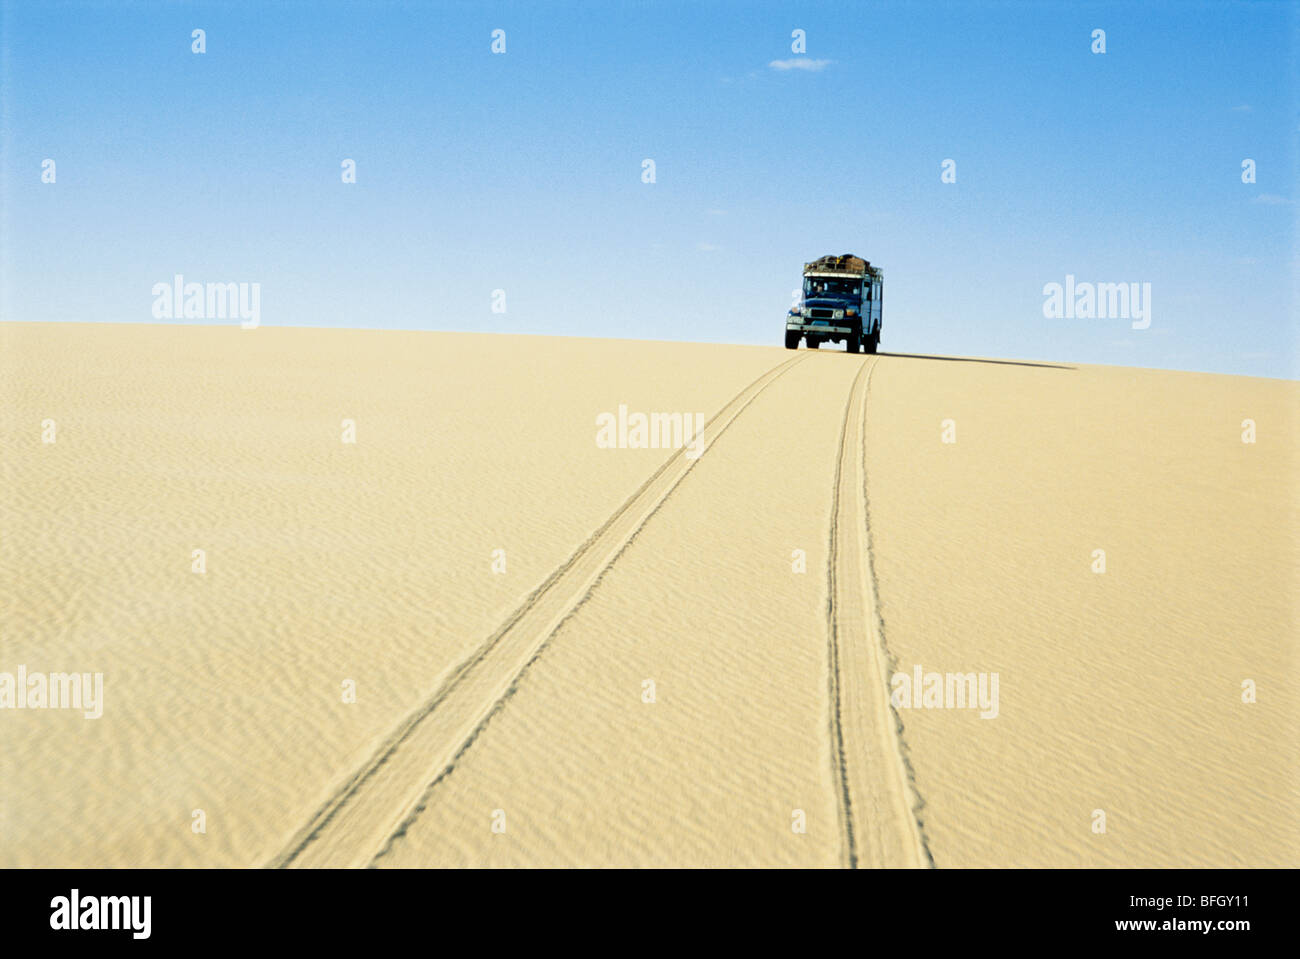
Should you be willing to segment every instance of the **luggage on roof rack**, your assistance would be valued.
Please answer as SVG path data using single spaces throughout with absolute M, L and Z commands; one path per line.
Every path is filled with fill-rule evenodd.
M 852 273 L 861 275 L 867 272 L 870 267 L 869 261 L 852 254 L 847 253 L 839 256 L 829 255 L 821 257 L 814 261 L 805 264 L 805 272 L 837 272 Z

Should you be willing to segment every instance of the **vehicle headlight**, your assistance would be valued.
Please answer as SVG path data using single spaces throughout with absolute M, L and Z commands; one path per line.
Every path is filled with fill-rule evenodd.
M 832 318 L 838 319 L 843 318 L 844 314 L 844 310 L 835 310 Z
M 810 308 L 806 307 L 802 307 L 800 315 L 806 317 L 810 316 L 811 312 Z

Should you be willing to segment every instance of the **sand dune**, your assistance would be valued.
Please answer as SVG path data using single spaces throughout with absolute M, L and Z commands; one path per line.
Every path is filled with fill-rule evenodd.
M 1295 631 L 1300 583 L 1297 384 L 1238 377 L 701 345 L 435 333 L 0 323 L 0 672 L 103 672 L 103 717 L 56 709 L 0 709 L 0 865 L 814 865 L 1293 865 L 1299 853 Z M 928 672 L 998 676 L 996 713 L 890 702 L 892 676 Z M 695 413 L 708 425 L 689 448 L 601 448 L 596 418 Z M 1242 443 L 1242 420 L 1255 421 L 1257 442 Z

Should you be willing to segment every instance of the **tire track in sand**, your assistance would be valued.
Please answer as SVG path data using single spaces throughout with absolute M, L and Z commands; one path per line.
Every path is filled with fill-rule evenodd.
M 827 620 L 832 774 L 835 781 L 844 861 L 847 866 L 933 867 L 934 863 L 919 816 L 922 807 L 902 733 L 902 722 L 889 700 L 889 678 L 897 666 L 885 643 L 872 558 L 865 464 L 865 426 L 869 383 L 878 358 L 866 359 L 853 382 L 846 407 L 836 467 L 829 546 Z
M 769 385 L 808 355 L 803 352 L 767 371 L 739 393 L 708 421 L 701 433 L 700 456 L 688 458 L 680 448 L 562 564 L 554 570 L 474 652 L 455 666 L 434 694 L 401 722 L 369 757 L 294 834 L 283 850 L 267 864 L 273 867 L 362 866 L 374 863 L 427 805 L 429 793 L 450 774 L 459 759 L 511 694 L 516 684 L 564 620 L 583 602 L 590 590 L 711 445 Z

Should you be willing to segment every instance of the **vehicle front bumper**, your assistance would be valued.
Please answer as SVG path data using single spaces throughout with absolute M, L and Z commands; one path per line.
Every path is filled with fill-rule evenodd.
M 820 334 L 850 334 L 854 332 L 854 328 L 845 326 L 828 325 L 824 323 L 811 323 L 793 319 L 788 319 L 786 328 L 787 332 L 794 332 Z M 835 323 L 844 321 L 831 321 Z

